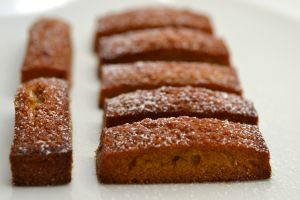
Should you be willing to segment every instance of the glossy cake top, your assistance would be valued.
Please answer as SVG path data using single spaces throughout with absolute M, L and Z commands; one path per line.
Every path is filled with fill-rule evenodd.
M 40 79 L 35 79 L 24 84 L 18 89 L 15 99 L 15 131 L 12 149 L 12 154 L 18 154 L 22 155 L 27 154 L 38 154 L 47 155 L 51 153 L 62 153 L 71 151 L 71 127 L 68 96 L 68 87 L 67 82 L 59 79 L 51 78 L 38 78 Z
M 179 28 L 166 27 L 164 28 L 159 28 L 140 30 L 104 37 L 100 40 L 99 53 L 100 58 L 108 60 L 117 58 L 125 55 L 152 52 L 159 50 L 184 50 L 192 52 L 202 52 L 203 54 L 214 55 L 222 55 L 227 56 L 229 53 L 224 43 L 221 39 L 216 38 L 201 31 L 193 29 L 178 27 Z
M 201 119 L 193 117 L 184 117 L 172 118 L 162 118 L 155 120 L 149 119 L 145 119 L 141 121 L 130 124 L 126 124 L 110 128 L 104 128 L 102 135 L 102 152 L 106 153 L 111 152 L 142 151 L 141 150 L 146 149 L 166 147 L 183 146 L 191 147 L 192 146 L 220 146 L 233 147 L 250 149 L 255 151 L 268 153 L 268 149 L 262 136 L 257 126 L 237 123 L 215 119 Z
M 127 11 L 119 13 L 111 14 L 99 19 L 97 26 L 97 32 L 101 35 L 108 35 L 114 33 L 124 32 L 128 30 L 134 30 L 138 29 L 159 27 L 166 26 L 177 26 L 192 27 L 200 29 L 211 34 L 212 30 L 208 17 L 199 13 L 195 13 L 189 10 L 169 8 L 165 7 L 149 7 L 147 8 L 141 8 Z
M 127 87 L 137 88 L 136 87 L 147 88 L 151 86 L 155 87 L 164 85 L 175 86 L 184 86 L 188 85 L 195 86 L 203 86 L 214 89 L 217 89 L 234 93 L 241 94 L 242 90 L 236 73 L 234 68 L 214 64 L 186 62 L 139 62 L 128 64 L 119 64 L 103 65 L 102 69 L 101 88 L 103 90 L 108 90 L 112 88 Z
M 213 91 L 208 89 L 191 87 L 190 86 L 182 87 L 163 87 L 153 90 L 138 90 L 134 92 L 126 93 L 110 99 L 106 100 L 105 113 L 107 117 L 126 116 L 131 116 L 146 113 L 180 112 L 191 113 L 207 113 L 216 114 L 225 113 L 229 115 L 237 115 L 257 117 L 256 111 L 252 103 L 244 99 L 240 96 L 223 92 Z
M 69 61 L 70 53 L 71 53 L 70 34 L 69 26 L 64 22 L 57 19 L 44 18 L 39 20 L 31 27 L 29 35 L 29 42 L 27 46 L 27 54 L 24 61 L 23 70 L 25 70 L 36 67 L 41 67 L 39 68 L 48 67 L 55 68 L 65 70 L 66 66 L 70 65 Z

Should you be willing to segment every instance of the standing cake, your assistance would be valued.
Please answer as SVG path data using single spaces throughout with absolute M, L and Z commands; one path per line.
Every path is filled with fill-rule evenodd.
M 15 130 L 13 142 L 11 146 L 10 158 L 13 180 L 13 184 L 18 185 L 50 185 L 65 184 L 71 182 L 72 154 L 72 129 L 70 112 L 69 107 L 68 83 L 63 80 L 52 78 L 39 78 L 28 82 L 22 85 L 18 90 L 15 99 Z

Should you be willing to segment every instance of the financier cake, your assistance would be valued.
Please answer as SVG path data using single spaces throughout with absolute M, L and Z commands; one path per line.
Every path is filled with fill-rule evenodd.
M 234 68 L 220 65 L 206 63 L 184 62 L 135 62 L 137 63 L 121 64 L 114 64 L 104 65 L 102 68 L 103 75 L 101 78 L 100 107 L 102 107 L 105 98 L 111 98 L 123 93 L 134 91 L 138 89 L 154 89 L 163 86 L 186 86 L 188 85 L 198 87 L 202 87 L 210 89 L 223 91 L 236 94 L 241 95 L 242 91 L 237 74 Z
M 69 106 L 68 85 L 66 81 L 53 78 L 38 78 L 30 81 L 22 85 L 18 90 L 15 99 L 15 129 L 13 141 L 11 146 L 10 159 L 12 175 L 12 181 L 14 185 L 24 186 L 35 185 L 52 185 L 65 184 L 71 182 L 72 151 L 71 120 Z
M 239 181 L 265 179 L 270 177 L 271 171 L 269 160 L 269 151 L 261 134 L 257 126 L 226 121 L 215 119 L 200 119 L 193 117 L 179 117 L 177 118 L 160 118 L 155 120 L 147 119 L 137 122 L 104 129 L 102 133 L 101 142 L 96 153 L 96 157 L 97 175 L 100 182 L 107 183 L 175 183 L 213 181 Z
M 27 46 L 27 50 L 22 68 L 21 69 L 21 81 L 25 82 L 32 79 L 42 77 L 52 77 L 61 78 L 70 81 L 71 77 L 71 62 L 72 56 L 71 47 L 70 28 L 68 24 L 58 19 L 43 18 L 34 23 L 30 30 L 29 34 L 29 38 Z
M 201 118 L 212 118 L 225 119 L 236 122 L 252 124 L 257 124 L 258 120 L 257 113 L 252 103 L 238 95 L 230 94 L 223 92 L 214 91 L 202 88 L 186 87 L 164 87 L 152 90 L 138 90 L 134 92 L 126 93 L 110 99 L 107 99 L 104 108 L 104 126 L 109 127 L 127 123 L 131 123 L 137 121 L 147 118 L 155 119 L 165 117 L 190 116 Z
M 146 7 L 144 8 L 134 9 L 112 14 L 100 18 L 97 22 L 96 33 L 95 37 L 94 46 L 95 51 L 97 51 L 97 47 L 100 37 L 107 36 L 119 33 L 122 33 L 134 30 L 138 30 L 150 28 L 167 27 L 186 27 L 200 30 L 210 34 L 214 31 L 208 17 L 202 14 L 193 12 L 193 11 L 185 9 L 177 9 L 165 7 Z
M 99 48 L 98 53 L 100 60 L 100 67 L 103 64 L 122 63 L 126 63 L 138 61 L 184 61 L 207 62 L 225 65 L 230 65 L 229 52 L 223 40 L 198 30 L 180 27 L 176 28 L 166 27 L 168 28 L 161 28 L 138 30 L 111 36 L 103 37 L 99 42 Z

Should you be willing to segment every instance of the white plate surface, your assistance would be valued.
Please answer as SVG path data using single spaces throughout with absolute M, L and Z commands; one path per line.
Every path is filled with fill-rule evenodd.
M 300 79 L 300 21 L 264 9 L 257 6 L 252 6 L 243 2 L 231 0 L 226 1 L 210 0 L 195 1 L 191 0 L 164 0 L 159 2 L 179 6 L 189 7 L 207 13 L 212 17 L 217 33 L 227 41 L 231 51 L 233 64 L 237 67 L 246 97 L 254 102 L 260 117 L 260 128 L 266 140 L 271 153 L 271 163 L 273 172 L 271 180 L 236 183 L 137 185 L 104 185 L 97 182 L 95 171 L 94 153 L 99 141 L 102 114 L 97 107 L 99 85 L 96 73 L 96 59 L 91 52 L 91 44 L 96 17 L 114 10 L 120 10 L 134 6 L 158 3 L 153 1 L 127 0 L 110 1 L 104 0 L 92 0 L 90 1 L 75 1 L 42 13 L 35 13 L 31 15 L 13 15 L 0 17 L 0 110 L 0 199 L 20 199 L 24 200 L 35 199 L 128 199 L 232 199 L 300 199 L 300 97 L 299 93 Z M 10 145 L 12 139 L 14 118 L 13 97 L 19 82 L 20 68 L 25 50 L 28 28 L 33 21 L 41 15 L 46 16 L 59 16 L 70 22 L 73 28 L 74 58 L 74 83 L 72 93 L 73 140 L 74 154 L 73 180 L 70 185 L 51 187 L 15 187 L 11 186 L 9 162 L 8 158 Z

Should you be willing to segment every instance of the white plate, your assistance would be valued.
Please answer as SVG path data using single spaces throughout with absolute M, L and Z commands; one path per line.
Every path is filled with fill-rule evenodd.
M 20 199 L 24 200 L 35 199 L 135 199 L 208 199 L 214 198 L 225 199 L 300 199 L 300 109 L 300 97 L 299 93 L 300 79 L 300 22 L 295 19 L 285 17 L 258 7 L 235 1 L 230 1 L 220 4 L 221 0 L 185 1 L 168 0 L 160 1 L 177 6 L 184 6 L 203 11 L 211 15 L 218 34 L 225 38 L 231 50 L 233 63 L 237 66 L 246 97 L 254 101 L 260 117 L 260 127 L 270 149 L 273 174 L 271 180 L 235 183 L 187 184 L 144 185 L 104 185 L 97 182 L 95 171 L 94 151 L 97 147 L 99 140 L 102 113 L 97 107 L 99 84 L 96 74 L 96 66 L 97 62 L 91 51 L 91 44 L 96 17 L 112 11 L 143 4 L 140 0 L 122 0 L 116 1 L 94 0 L 92 1 L 73 1 L 69 4 L 41 13 L 42 15 L 59 16 L 69 21 L 73 25 L 74 59 L 74 82 L 72 94 L 72 103 L 74 160 L 73 177 L 72 183 L 66 186 L 48 187 L 12 187 L 10 181 L 11 177 L 8 158 L 10 145 L 12 139 L 14 118 L 13 97 L 19 81 L 20 69 L 24 55 L 28 27 L 41 14 L 8 16 L 0 18 L 0 56 L 1 60 L 0 73 L 0 96 L 1 100 L 0 127 L 0 199 Z

